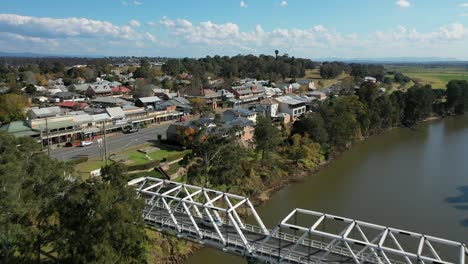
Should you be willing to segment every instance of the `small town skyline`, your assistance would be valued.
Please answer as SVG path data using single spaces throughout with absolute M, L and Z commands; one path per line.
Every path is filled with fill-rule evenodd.
M 459 60 L 468 60 L 468 51 L 464 48 L 467 38 L 468 2 L 458 1 L 387 0 L 381 1 L 330 1 L 324 2 L 292 0 L 237 1 L 239 0 L 197 2 L 180 0 L 167 2 L 153 1 L 104 1 L 96 3 L 87 0 L 74 3 L 19 0 L 3 3 L 0 15 L 0 38 L 1 52 L 15 53 L 26 52 L 50 55 L 105 56 L 121 56 L 204 57 L 208 55 L 268 54 L 277 49 L 284 53 L 307 58 L 340 58 L 344 60 L 365 58 L 428 57 L 453 58 Z

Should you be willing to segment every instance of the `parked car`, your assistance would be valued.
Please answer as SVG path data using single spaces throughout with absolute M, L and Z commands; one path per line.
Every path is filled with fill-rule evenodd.
M 123 133 L 134 133 L 139 131 L 139 128 L 137 127 L 125 127 L 122 129 Z
M 81 142 L 80 146 L 83 147 L 89 146 L 93 144 L 93 142 L 91 141 L 81 141 Z

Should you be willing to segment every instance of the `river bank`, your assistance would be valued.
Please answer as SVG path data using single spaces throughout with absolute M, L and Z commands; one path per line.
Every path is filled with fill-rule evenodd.
M 300 208 L 342 216 L 359 220 L 435 236 L 466 243 L 468 235 L 468 211 L 462 207 L 461 201 L 467 197 L 463 193 L 463 186 L 468 186 L 468 179 L 466 175 L 468 168 L 465 158 L 468 153 L 468 116 L 461 116 L 424 122 L 412 129 L 402 128 L 393 129 L 386 133 L 370 137 L 361 142 L 354 144 L 352 148 L 343 153 L 327 166 L 322 167 L 318 172 L 298 182 L 294 182 L 273 193 L 268 201 L 256 208 L 268 228 L 273 226 L 283 219 L 293 208 Z M 194 253 L 185 263 L 190 264 L 212 263 L 222 258 L 224 264 L 245 263 L 244 259 L 208 248 L 204 248 Z
M 328 167 L 333 165 L 335 161 L 354 149 L 354 147 L 374 138 L 381 136 L 395 130 L 410 130 L 403 128 L 395 127 L 367 137 L 361 137 L 357 140 L 351 144 L 349 144 L 346 150 L 335 155 L 324 161 L 318 166 L 312 170 L 303 168 L 304 167 L 294 168 L 296 169 L 294 173 L 289 173 L 287 177 L 272 177 L 276 181 L 272 181 L 267 185 L 265 186 L 266 188 L 251 198 L 252 201 L 256 207 L 260 206 L 270 201 L 271 197 L 281 191 L 286 187 L 292 184 L 298 183 L 300 184 L 305 181 L 309 181 L 315 177 Z M 429 117 L 417 125 L 419 125 L 442 119 L 443 118 L 437 117 Z

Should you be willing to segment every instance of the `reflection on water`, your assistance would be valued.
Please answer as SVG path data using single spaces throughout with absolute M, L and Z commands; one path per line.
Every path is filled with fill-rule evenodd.
M 459 210 L 468 210 L 468 186 L 463 186 L 458 188 L 457 189 L 462 193 L 460 196 L 454 197 L 450 197 L 446 199 L 446 202 L 450 204 L 455 204 L 455 206 L 454 207 Z M 461 225 L 468 227 L 468 219 L 466 219 L 461 221 Z

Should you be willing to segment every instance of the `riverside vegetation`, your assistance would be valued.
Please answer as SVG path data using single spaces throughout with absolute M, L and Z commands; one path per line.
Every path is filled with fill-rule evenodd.
M 0 218 L 0 260 L 7 263 L 49 263 L 56 262 L 79 263 L 105 263 L 110 259 L 123 263 L 158 263 L 179 262 L 197 247 L 192 244 L 145 229 L 141 216 L 142 202 L 135 198 L 134 190 L 127 188 L 124 166 L 119 164 L 103 167 L 103 177 L 84 180 L 75 177 L 70 164 L 52 160 L 39 150 L 39 145 L 29 138 L 16 139 L 1 132 L 0 139 L 0 200 Z M 447 86 L 447 90 L 433 90 L 428 86 L 416 86 L 406 92 L 382 93 L 374 83 L 364 83 L 355 95 L 343 95 L 329 99 L 318 105 L 314 111 L 303 116 L 290 127 L 275 124 L 268 118 L 260 117 L 257 122 L 254 135 L 255 149 L 240 145 L 233 134 L 229 137 L 209 136 L 202 130 L 188 143 L 194 151 L 183 159 L 188 169 L 186 178 L 188 182 L 246 195 L 259 202 L 268 198 L 266 194 L 290 181 L 309 174 L 320 166 L 351 146 L 353 142 L 397 126 L 411 126 L 434 115 L 442 116 L 463 113 L 468 106 L 468 81 L 451 81 Z

